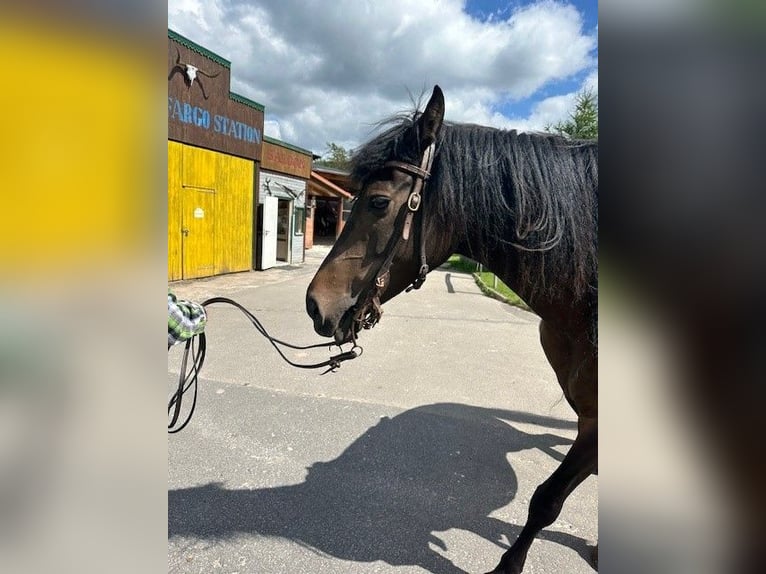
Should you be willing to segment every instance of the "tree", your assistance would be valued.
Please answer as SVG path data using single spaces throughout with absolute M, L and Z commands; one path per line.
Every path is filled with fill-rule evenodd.
M 323 155 L 323 159 L 317 161 L 317 164 L 323 166 L 343 170 L 347 170 L 350 162 L 350 151 L 346 150 L 343 146 L 331 142 L 327 142 L 328 150 Z
M 569 118 L 565 121 L 561 121 L 554 125 L 549 125 L 545 127 L 546 131 L 553 132 L 572 139 L 598 139 L 598 96 L 590 90 L 582 90 L 577 96 L 574 111 L 570 113 Z

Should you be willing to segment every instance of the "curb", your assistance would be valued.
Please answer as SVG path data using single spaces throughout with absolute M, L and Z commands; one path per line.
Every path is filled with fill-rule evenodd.
M 509 305 L 531 312 L 533 311 L 522 301 L 512 301 L 497 291 L 485 284 L 480 278 L 478 273 L 471 273 L 477 285 L 484 294 Z

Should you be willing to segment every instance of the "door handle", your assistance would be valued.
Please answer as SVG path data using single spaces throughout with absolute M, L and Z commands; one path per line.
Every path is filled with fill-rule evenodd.
M 188 236 L 189 232 L 189 229 L 187 228 L 182 228 L 181 232 L 184 236 Z

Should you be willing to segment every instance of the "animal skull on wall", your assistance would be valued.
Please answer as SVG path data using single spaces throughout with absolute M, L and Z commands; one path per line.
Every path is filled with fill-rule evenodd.
M 190 89 L 194 82 L 198 77 L 198 74 L 210 78 L 214 78 L 220 75 L 220 71 L 214 74 L 210 74 L 191 64 L 181 61 L 180 52 L 176 47 L 177 56 L 174 70 L 179 68 L 184 74 L 187 83 Z M 208 98 L 200 79 L 198 83 L 205 99 L 209 99 Z

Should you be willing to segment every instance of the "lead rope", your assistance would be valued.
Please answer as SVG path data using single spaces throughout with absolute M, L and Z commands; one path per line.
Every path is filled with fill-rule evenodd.
M 182 361 L 178 387 L 171 397 L 168 404 L 168 413 L 171 418 L 168 427 L 168 433 L 173 434 L 183 429 L 191 419 L 196 406 L 198 391 L 198 379 L 206 354 L 206 338 L 204 332 L 187 340 Z M 259 333 L 265 337 L 285 362 L 294 367 L 306 369 L 328 368 L 320 374 L 337 371 L 342 362 L 356 358 L 363 353 L 363 349 L 357 344 L 354 336 L 351 349 L 337 354 L 324 361 L 310 364 L 301 364 L 290 360 L 279 347 L 280 345 L 291 349 L 302 350 L 328 346 L 330 348 L 334 347 L 325 343 L 303 346 L 294 345 L 271 336 L 255 315 L 240 304 L 230 299 L 223 297 L 214 297 L 202 302 L 203 307 L 216 303 L 222 303 L 232 305 L 241 311 L 250 321 Z M 189 413 L 181 424 L 176 427 L 180 414 L 183 395 L 193 386 L 193 397 Z M 191 366 L 187 371 L 188 358 L 191 354 L 192 359 Z

